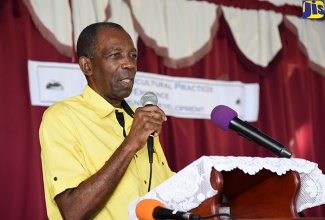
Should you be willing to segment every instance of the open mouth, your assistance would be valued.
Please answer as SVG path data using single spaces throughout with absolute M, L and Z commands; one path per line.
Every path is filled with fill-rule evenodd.
M 131 80 L 129 79 L 125 79 L 120 81 L 127 83 L 131 82 Z
M 120 81 L 122 85 L 122 86 L 127 87 L 129 87 L 133 85 L 133 80 L 131 79 L 122 79 L 124 80 L 120 80 Z

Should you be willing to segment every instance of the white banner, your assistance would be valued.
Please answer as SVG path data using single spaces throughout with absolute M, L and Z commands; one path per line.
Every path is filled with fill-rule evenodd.
M 141 106 L 140 100 L 142 95 L 148 91 L 154 92 L 158 98 L 158 106 L 164 110 L 166 115 L 184 118 L 206 119 L 210 119 L 211 112 L 216 105 L 226 105 L 233 109 L 238 113 L 238 117 L 249 122 L 257 121 L 258 116 L 259 96 L 259 86 L 257 83 L 245 84 L 238 81 L 224 81 L 203 79 L 184 77 L 173 77 L 151 73 L 137 72 L 133 89 L 131 96 L 126 99 L 129 104 L 137 107 Z M 78 64 L 30 61 L 28 63 L 30 92 L 32 105 L 48 106 L 69 97 L 82 93 L 87 82 L 84 75 L 79 68 Z

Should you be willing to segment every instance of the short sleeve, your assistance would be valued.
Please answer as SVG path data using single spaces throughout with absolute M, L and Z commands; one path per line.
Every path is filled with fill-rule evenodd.
M 69 118 L 67 112 L 63 111 L 59 112 L 53 111 L 46 111 L 43 117 L 39 132 L 41 148 L 41 153 L 42 165 L 45 189 L 49 191 L 50 196 L 52 200 L 57 195 L 69 188 L 75 188 L 83 181 L 89 177 L 90 173 L 85 168 L 85 163 L 80 145 L 80 139 L 77 134 L 73 123 Z

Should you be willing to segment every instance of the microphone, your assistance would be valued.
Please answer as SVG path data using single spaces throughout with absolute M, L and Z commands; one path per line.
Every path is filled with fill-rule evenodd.
M 143 107 L 144 106 L 157 105 L 158 103 L 158 99 L 154 92 L 148 91 L 141 97 L 140 101 Z M 153 163 L 153 159 L 154 143 L 154 133 L 150 134 L 147 141 L 148 153 L 149 159 L 149 163 Z
M 231 129 L 235 131 L 240 135 L 246 138 L 251 141 L 253 141 L 261 146 L 262 146 L 274 153 L 280 157 L 290 158 L 292 154 L 288 149 L 286 149 L 284 145 L 273 139 L 265 134 L 261 132 L 255 127 L 246 122 L 239 119 L 237 112 L 227 106 L 223 105 L 218 105 L 212 110 L 211 115 L 211 121 L 223 130 L 227 130 Z
M 139 219 L 140 220 L 153 220 L 166 219 L 187 220 L 192 220 L 198 219 L 202 218 L 199 215 L 175 210 L 171 210 L 163 207 L 164 206 L 160 201 L 152 199 L 144 199 L 137 204 L 136 209 L 136 215 Z

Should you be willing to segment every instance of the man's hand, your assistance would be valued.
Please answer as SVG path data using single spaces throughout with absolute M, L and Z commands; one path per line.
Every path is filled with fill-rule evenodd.
M 131 128 L 131 129 L 125 141 L 128 141 L 132 140 L 136 142 L 137 144 L 136 148 L 137 147 L 136 151 L 140 150 L 146 143 L 147 140 L 150 134 L 154 133 L 155 137 L 159 135 L 161 131 L 163 122 L 164 122 L 168 119 L 167 118 L 165 114 L 158 106 L 153 105 L 151 106 L 140 107 L 136 109 L 133 122 Z

